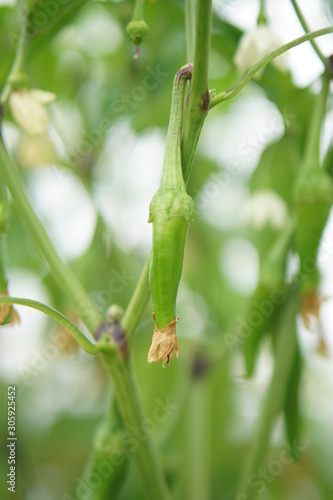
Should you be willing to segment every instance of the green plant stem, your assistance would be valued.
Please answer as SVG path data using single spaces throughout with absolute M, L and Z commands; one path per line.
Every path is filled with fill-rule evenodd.
M 187 438 L 188 448 L 188 467 L 190 476 L 188 482 L 189 499 L 194 500 L 208 500 L 211 498 L 210 489 L 210 472 L 211 470 L 209 445 L 210 441 L 210 414 L 209 416 L 210 407 L 209 394 L 207 390 L 207 381 L 204 376 L 203 379 L 194 379 L 190 391 L 189 399 L 188 432 Z
M 185 0 L 185 25 L 186 43 L 187 63 L 193 63 L 194 57 L 195 35 L 195 7 L 196 3 L 195 0 Z
M 66 317 L 61 313 L 55 309 L 47 305 L 37 301 L 23 298 L 19 298 L 7 296 L 5 297 L 0 296 L 0 304 L 22 305 L 42 312 L 56 321 L 67 330 L 82 348 L 83 349 L 90 354 L 96 354 L 97 352 L 96 346 L 89 340 L 79 328 Z
M 118 351 L 115 350 L 106 343 L 100 342 L 97 346 L 101 354 L 106 367 L 114 381 L 115 387 L 115 394 L 126 430 L 127 441 L 131 442 L 132 452 L 134 454 L 143 484 L 147 500 L 170 500 L 170 496 L 162 470 L 160 466 L 157 454 L 150 434 L 142 431 L 142 424 L 145 420 L 138 396 L 138 392 L 132 371 L 130 366 L 125 364 Z
M 235 86 L 228 90 L 220 93 L 211 98 L 210 105 L 211 108 L 224 101 L 232 98 L 240 92 L 244 87 L 260 70 L 277 57 L 294 47 L 318 37 L 333 33 L 333 27 L 327 27 L 302 36 L 280 47 L 264 57 L 260 60 L 239 80 Z
M 267 393 L 262 414 L 257 431 L 257 434 L 254 440 L 245 464 L 245 468 L 242 475 L 238 492 L 240 498 L 242 493 L 247 495 L 250 486 L 249 482 L 250 476 L 256 472 L 261 463 L 267 447 L 271 433 L 271 429 L 278 414 L 282 409 L 285 398 L 288 383 L 297 352 L 296 323 L 296 316 L 299 306 L 297 292 L 293 292 L 289 298 L 283 311 L 279 326 L 275 366 L 272 378 Z M 238 498 L 237 494 L 234 498 Z M 244 498 L 251 498 L 246 496 Z
M 196 21 L 195 48 L 193 66 L 193 71 L 187 109 L 182 141 L 182 164 L 185 183 L 187 183 L 190 175 L 195 152 L 200 135 L 202 127 L 209 110 L 210 95 L 208 88 L 208 70 L 210 41 L 212 0 L 198 0 Z
M 134 292 L 125 312 L 121 322 L 126 333 L 126 337 L 129 350 L 133 342 L 134 335 L 148 301 L 150 295 L 149 284 L 149 270 L 151 251 L 147 258 Z
M 54 249 L 44 228 L 32 209 L 25 194 L 22 180 L 16 165 L 12 162 L 7 153 L 3 140 L 0 140 L 0 170 L 1 176 L 5 181 L 11 193 L 14 203 L 14 207 L 28 230 L 38 249 L 47 262 L 54 278 L 77 310 L 89 330 L 93 333 L 101 322 L 103 322 L 103 317 L 93 302 L 92 302 L 73 272 L 65 263 L 61 261 Z
M 6 253 L 7 249 L 6 240 L 6 235 L 2 234 L 0 236 L 0 294 L 6 292 L 7 288 L 7 282 L 6 263 Z
M 257 20 L 257 22 L 258 26 L 260 24 L 266 25 L 267 24 L 267 20 L 265 10 L 265 0 L 260 0 L 260 8 Z
M 192 64 L 187 64 L 178 70 L 174 79 L 172 94 L 172 98 L 165 153 L 162 176 L 159 190 L 162 191 L 171 189 L 175 190 L 186 191 L 186 187 L 184 181 L 181 162 L 181 137 L 182 129 L 183 109 L 186 85 L 188 80 L 192 79 Z
M 309 133 L 307 138 L 304 165 L 304 171 L 313 168 L 320 168 L 320 141 L 323 123 L 326 115 L 327 99 L 330 81 L 330 77 L 326 71 L 322 77 L 322 87 L 317 101 L 315 104 L 310 126 Z
M 11 90 L 10 81 L 13 76 L 21 72 L 24 64 L 24 52 L 26 44 L 27 36 L 28 19 L 28 15 L 25 14 L 23 23 L 17 43 L 14 59 L 10 70 L 8 74 L 3 88 L 1 92 L 0 101 L 0 106 L 4 106 L 9 96 Z
M 8 207 L 7 192 L 6 187 L 2 181 L 0 181 L 0 294 L 7 292 L 7 278 L 6 267 L 7 245 L 7 229 Z
M 292 5 L 299 20 L 301 25 L 306 33 L 309 33 L 310 31 L 309 27 L 302 13 L 296 0 L 291 0 Z M 322 53 L 316 42 L 314 40 L 310 40 L 311 45 L 326 68 L 328 67 L 328 60 Z
M 144 5 L 145 0 L 136 0 L 135 3 L 132 19 L 135 20 L 139 20 L 143 19 Z

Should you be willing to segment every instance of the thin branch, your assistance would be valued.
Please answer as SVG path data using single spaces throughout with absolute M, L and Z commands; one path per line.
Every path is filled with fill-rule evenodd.
M 239 93 L 248 82 L 264 67 L 278 56 L 303 43 L 318 37 L 333 33 L 333 27 L 328 27 L 302 36 L 288 43 L 283 45 L 264 57 L 259 61 L 239 80 L 235 86 L 228 90 L 220 93 L 211 98 L 210 104 L 210 108 L 212 108 L 218 104 L 232 98 Z
M 208 68 L 210 44 L 211 24 L 211 18 L 212 0 L 198 0 L 195 41 L 195 49 L 193 67 L 193 75 L 190 88 L 189 100 L 186 115 L 182 144 L 182 164 L 185 183 L 187 183 L 190 175 L 193 159 L 203 124 L 208 113 L 210 97 L 208 87 Z
M 326 71 L 322 77 L 322 86 L 321 91 L 315 104 L 309 128 L 308 139 L 307 137 L 304 165 L 304 170 L 314 168 L 320 168 L 320 142 L 323 125 L 325 119 L 327 106 L 327 99 L 330 81 L 330 77 Z
M 143 19 L 144 7 L 145 0 L 136 0 L 135 3 L 132 19 L 139 19 L 139 20 Z
M 134 292 L 125 312 L 121 322 L 126 333 L 126 337 L 129 347 L 129 349 L 133 341 L 134 334 L 142 316 L 144 310 L 147 304 L 150 295 L 149 284 L 149 270 L 151 251 L 147 258 Z
M 5 83 L 1 92 L 0 101 L 0 107 L 4 106 L 9 96 L 11 89 L 10 82 L 13 76 L 21 72 L 24 61 L 24 50 L 26 46 L 27 33 L 28 21 L 28 16 L 26 13 L 23 23 L 21 31 L 17 42 L 14 59 L 11 67 L 6 79 Z
M 77 342 L 87 353 L 91 354 L 95 354 L 98 352 L 95 345 L 88 339 L 80 329 L 65 316 L 61 313 L 55 309 L 47 305 L 37 301 L 33 300 L 8 296 L 0 296 L 0 304 L 22 305 L 42 312 L 56 321 L 68 331 Z
M 192 63 L 194 58 L 195 36 L 195 12 L 196 0 L 185 0 L 185 24 L 186 42 L 187 62 Z
M 306 33 L 310 33 L 310 29 L 302 13 L 296 0 L 291 0 L 292 5 L 299 20 L 305 32 Z M 313 48 L 323 63 L 325 67 L 326 69 L 328 65 L 328 62 L 327 57 L 324 56 L 316 42 L 314 40 L 310 40 L 310 42 Z

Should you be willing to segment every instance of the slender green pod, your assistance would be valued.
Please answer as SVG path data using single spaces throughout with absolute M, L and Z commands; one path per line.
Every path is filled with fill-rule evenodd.
M 315 293 L 319 280 L 319 273 L 316 261 L 320 240 L 328 218 L 329 213 L 333 200 L 333 181 L 329 174 L 321 167 L 319 151 L 322 125 L 326 112 L 326 104 L 329 85 L 329 78 L 324 74 L 322 85 L 322 89 L 311 121 L 304 167 L 297 184 L 295 194 L 297 224 L 296 241 L 296 247 L 300 260 L 300 291 L 303 296 Z
M 239 337 L 245 337 L 244 348 L 244 354 L 248 376 L 252 375 L 254 371 L 261 342 L 266 334 L 274 325 L 277 312 L 283 303 L 287 300 L 285 278 L 285 273 L 287 256 L 294 233 L 294 225 L 289 223 L 281 233 L 268 252 L 261 265 L 258 285 L 252 296 L 245 323 L 243 320 Z
M 296 193 L 297 213 L 297 232 L 296 247 L 300 260 L 300 285 L 302 293 L 307 293 L 317 288 L 319 277 L 319 273 L 316 265 L 316 261 L 320 240 L 327 221 L 330 210 L 333 200 L 333 182 L 331 177 L 322 169 L 314 166 L 303 174 L 299 180 Z
M 179 352 L 178 340 L 176 334 L 176 300 L 178 288 L 182 272 L 184 251 L 189 224 L 194 215 L 194 203 L 191 197 L 187 194 L 182 171 L 181 158 L 181 130 L 186 81 L 192 77 L 192 65 L 186 65 L 177 72 L 174 80 L 170 118 L 162 177 L 160 187 L 151 201 L 148 222 L 153 222 L 153 243 L 149 277 L 150 287 L 154 308 L 155 329 L 151 346 L 148 356 L 148 363 L 163 360 L 163 365 Z

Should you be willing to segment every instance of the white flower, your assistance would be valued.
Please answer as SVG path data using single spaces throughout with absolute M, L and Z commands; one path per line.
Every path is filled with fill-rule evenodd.
M 34 168 L 38 165 L 46 165 L 54 163 L 56 160 L 53 145 L 46 131 L 42 132 L 44 133 L 33 135 L 26 135 L 22 137 L 19 144 L 19 148 L 18 152 L 20 164 L 24 167 L 29 169 Z
M 254 31 L 246 33 L 243 35 L 239 43 L 234 59 L 237 68 L 240 74 L 244 74 L 246 72 L 263 57 L 283 44 L 283 41 L 273 32 L 267 27 L 267 26 L 259 25 Z M 281 71 L 287 71 L 285 54 L 283 54 L 272 61 Z M 260 76 L 264 70 L 264 68 L 257 74 Z
M 245 205 L 242 219 L 243 223 L 247 224 L 257 229 L 260 229 L 267 225 L 270 225 L 274 228 L 279 229 L 284 228 L 288 220 L 288 209 L 284 200 L 272 190 L 264 190 L 256 192 Z
M 45 129 L 48 123 L 48 117 L 45 105 L 53 101 L 57 97 L 53 93 L 40 90 L 29 90 L 26 88 L 21 88 L 21 89 L 13 91 L 10 96 L 10 106 L 12 114 L 16 121 L 28 134 L 32 135 L 41 134 Z

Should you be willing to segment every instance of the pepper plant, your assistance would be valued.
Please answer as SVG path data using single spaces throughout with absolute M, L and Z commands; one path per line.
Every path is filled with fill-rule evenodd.
M 302 477 L 312 484 L 318 498 L 332 498 L 333 490 L 328 467 L 320 471 L 326 446 L 318 452 L 301 424 L 307 421 L 301 398 L 305 363 L 298 330 L 314 328 L 322 355 L 330 356 L 321 328 L 321 306 L 331 299 L 322 295 L 319 254 L 333 199 L 333 142 L 322 138 L 329 125 L 333 71 L 332 57 L 316 41 L 326 36 L 332 42 L 331 3 L 326 2 L 327 24 L 312 32 L 297 0 L 289 0 L 291 8 L 305 33 L 283 44 L 270 26 L 270 0 L 258 1 L 255 30 L 245 33 L 236 22 L 246 2 L 215 2 L 208 0 L 191 0 L 163 2 L 125 1 L 107 3 L 67 1 L 19 0 L 16 6 L 0 6 L 1 43 L 0 154 L 0 316 L 2 340 L 18 325 L 23 306 L 42 312 L 71 336 L 74 344 L 91 356 L 88 363 L 100 372 L 93 384 L 101 384 L 101 410 L 73 427 L 69 418 L 56 431 L 50 426 L 44 442 L 41 432 L 35 444 L 24 424 L 24 395 L 31 396 L 26 371 L 17 370 L 18 406 L 20 453 L 17 468 L 17 491 L 21 498 L 101 499 L 190 499 L 311 498 L 301 487 Z M 142 252 L 127 252 L 109 227 L 94 189 L 101 162 L 112 150 L 112 130 L 128 122 L 140 138 L 153 126 L 161 128 L 166 139 L 164 164 L 152 166 L 160 177 L 160 185 L 145 210 L 152 227 L 152 245 L 144 263 Z M 41 168 L 56 168 L 58 176 L 72 175 L 88 192 L 98 217 L 90 247 L 70 263 L 61 257 L 35 204 L 29 187 Z M 205 132 L 216 117 L 222 116 L 229 130 L 219 130 L 220 137 L 238 131 L 230 117 L 241 93 L 251 99 L 252 93 L 272 102 L 284 128 L 262 147 L 250 176 L 220 166 L 218 155 L 205 152 Z M 204 208 L 215 197 L 232 195 L 230 176 L 239 174 L 250 198 L 244 218 L 245 224 L 216 228 L 204 218 Z M 228 281 L 226 266 L 219 268 L 222 251 L 237 236 L 258 256 L 258 275 L 250 295 Z M 239 363 L 242 367 L 242 383 L 247 390 L 260 371 L 260 361 L 267 359 L 271 369 L 250 435 L 242 439 L 242 429 L 247 427 L 248 418 L 236 419 L 238 387 L 231 375 Z M 305 42 L 311 44 L 322 70 L 314 84 L 301 88 L 294 83 L 284 55 Z M 21 298 L 11 292 L 11 272 L 20 267 L 33 270 L 48 291 L 52 306 L 31 297 Z M 55 463 L 59 481 L 41 475 L 41 462 L 53 462 L 47 455 L 53 433 L 64 433 Z M 278 446 L 271 439 L 278 421 L 283 422 Z M 119 275 L 122 266 L 137 278 L 128 282 Z M 115 300 L 95 300 L 92 287 Z M 73 132 L 74 115 L 80 115 L 81 130 Z M 210 184 L 219 192 L 204 198 Z M 112 182 L 117 183 L 117 174 L 110 166 Z M 116 274 L 120 287 L 109 285 Z M 229 11 L 234 11 L 234 21 L 227 20 Z M 62 130 L 67 115 L 71 126 Z M 82 382 L 78 380 L 79 391 L 86 392 Z M 126 151 L 125 141 L 117 148 Z M 289 263 L 297 260 L 296 271 Z M 61 199 L 52 209 L 58 211 Z

